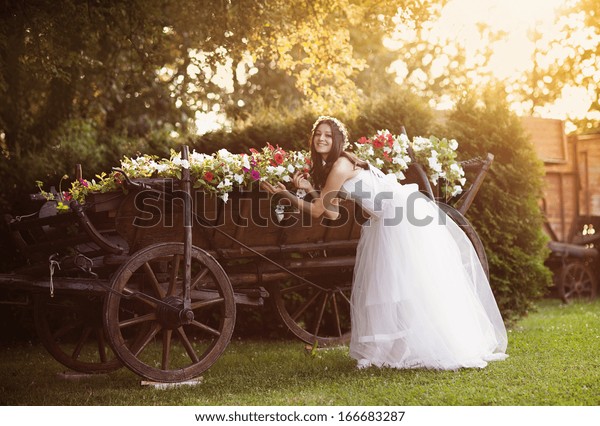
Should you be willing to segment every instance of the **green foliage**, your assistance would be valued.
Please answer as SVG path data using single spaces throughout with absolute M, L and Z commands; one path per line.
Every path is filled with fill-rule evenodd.
M 492 153 L 495 157 L 491 168 L 467 215 L 485 245 L 489 263 L 492 288 L 502 311 L 507 317 L 526 314 L 533 300 L 544 294 L 551 283 L 550 271 L 543 265 L 548 253 L 546 236 L 542 231 L 543 218 L 538 204 L 541 196 L 543 165 L 536 155 L 532 146 L 525 137 L 518 118 L 508 110 L 507 105 L 497 93 L 491 91 L 483 95 L 483 100 L 478 102 L 475 95 L 464 99 L 448 119 L 446 136 L 456 138 L 460 143 L 458 152 L 465 159 Z

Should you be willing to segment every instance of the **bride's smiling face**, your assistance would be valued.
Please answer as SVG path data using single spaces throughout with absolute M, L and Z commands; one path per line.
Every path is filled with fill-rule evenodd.
M 326 123 L 319 124 L 314 133 L 313 140 L 313 145 L 317 153 L 321 155 L 325 161 L 332 148 L 333 142 L 333 135 L 332 130 L 330 125 Z

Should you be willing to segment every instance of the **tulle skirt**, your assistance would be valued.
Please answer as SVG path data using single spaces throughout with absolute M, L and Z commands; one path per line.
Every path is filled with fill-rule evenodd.
M 473 247 L 465 233 L 433 203 L 422 196 L 408 209 L 405 200 L 416 188 L 398 185 L 394 200 L 385 200 L 381 215 L 372 217 L 363 227 L 357 251 L 352 297 L 352 328 L 350 348 L 350 356 L 357 360 L 359 368 L 373 365 L 397 368 L 422 368 L 451 370 L 467 367 L 484 368 L 489 361 L 506 359 L 507 336 L 505 328 L 486 276 Z M 403 217 L 399 217 L 399 206 L 405 208 Z

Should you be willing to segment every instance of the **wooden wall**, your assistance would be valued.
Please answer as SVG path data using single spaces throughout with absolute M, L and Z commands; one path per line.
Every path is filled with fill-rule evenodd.
M 522 124 L 540 158 L 544 163 L 546 173 L 544 177 L 545 185 L 543 190 L 544 194 L 543 198 L 540 202 L 545 213 L 549 228 L 546 230 L 554 241 L 570 242 L 576 230 L 580 201 L 578 167 L 577 140 L 565 137 L 564 124 L 561 120 L 527 117 L 522 117 Z

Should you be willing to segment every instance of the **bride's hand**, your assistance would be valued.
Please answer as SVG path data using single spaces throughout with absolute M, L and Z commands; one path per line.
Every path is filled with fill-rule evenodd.
M 269 192 L 271 194 L 277 194 L 279 193 L 287 190 L 285 186 L 280 182 L 276 184 L 278 185 L 273 185 L 265 181 L 264 181 L 260 183 L 260 187 L 265 190 Z
M 293 179 L 293 183 L 296 188 L 301 189 L 308 193 L 312 192 L 314 189 L 311 183 L 306 178 L 304 173 L 299 171 L 298 171 L 294 173 Z

